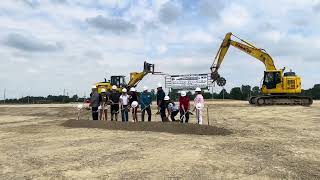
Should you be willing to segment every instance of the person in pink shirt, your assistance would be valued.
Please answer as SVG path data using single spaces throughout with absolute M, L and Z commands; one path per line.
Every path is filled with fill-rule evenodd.
M 194 100 L 194 105 L 195 107 L 193 111 L 196 110 L 196 116 L 198 124 L 202 125 L 202 112 L 204 105 L 204 100 L 201 89 L 198 86 L 195 91 L 196 92 L 196 96 Z

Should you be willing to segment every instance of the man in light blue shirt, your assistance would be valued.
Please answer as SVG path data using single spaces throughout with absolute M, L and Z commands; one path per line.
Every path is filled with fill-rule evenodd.
M 145 90 L 141 93 L 140 98 L 141 110 L 142 116 L 141 120 L 144 121 L 145 112 L 147 112 L 148 116 L 148 122 L 152 121 L 151 120 L 151 109 L 152 99 L 152 95 L 149 91 L 148 93 L 148 87 L 144 86 L 146 87 L 143 87 L 143 90 Z

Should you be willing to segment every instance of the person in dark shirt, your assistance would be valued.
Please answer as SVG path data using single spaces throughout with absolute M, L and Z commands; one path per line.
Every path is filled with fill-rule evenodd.
M 138 121 L 137 114 L 138 106 L 135 104 L 139 102 L 139 98 L 135 88 L 133 87 L 131 88 L 130 89 L 130 96 L 129 103 L 132 109 L 132 113 L 133 121 L 136 122 Z
M 164 101 L 165 93 L 162 88 L 162 85 L 160 84 L 158 84 L 157 89 L 157 101 L 158 111 L 160 114 L 162 122 L 164 122 L 166 118 L 166 106 Z
M 98 120 L 99 113 L 98 110 L 99 105 L 100 107 L 101 96 L 98 94 L 96 86 L 93 86 L 92 88 L 92 92 L 90 98 L 90 103 L 89 107 L 90 106 L 92 110 L 92 119 L 94 120 Z
M 119 106 L 120 93 L 117 92 L 117 86 L 113 85 L 115 86 L 112 86 L 112 89 L 109 95 L 110 106 L 111 112 L 111 120 L 112 122 L 115 117 L 116 122 L 118 120 Z

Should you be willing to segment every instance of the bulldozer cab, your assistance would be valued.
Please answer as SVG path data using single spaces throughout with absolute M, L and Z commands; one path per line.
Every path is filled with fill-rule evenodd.
M 111 76 L 111 82 L 110 80 L 111 85 L 115 85 L 119 88 L 126 87 L 125 76 Z
M 272 89 L 276 88 L 276 85 L 280 83 L 281 83 L 281 73 L 283 72 L 279 71 L 265 71 L 264 74 L 263 85 L 268 89 Z

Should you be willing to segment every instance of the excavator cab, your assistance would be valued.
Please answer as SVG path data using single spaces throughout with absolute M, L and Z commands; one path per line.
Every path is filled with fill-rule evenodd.
M 111 84 L 112 86 L 115 85 L 119 88 L 126 87 L 126 85 L 125 76 L 111 76 Z
M 265 71 L 264 73 L 263 86 L 264 86 L 268 89 L 275 89 L 277 86 L 277 84 L 281 83 L 281 73 L 283 72 L 279 71 Z

